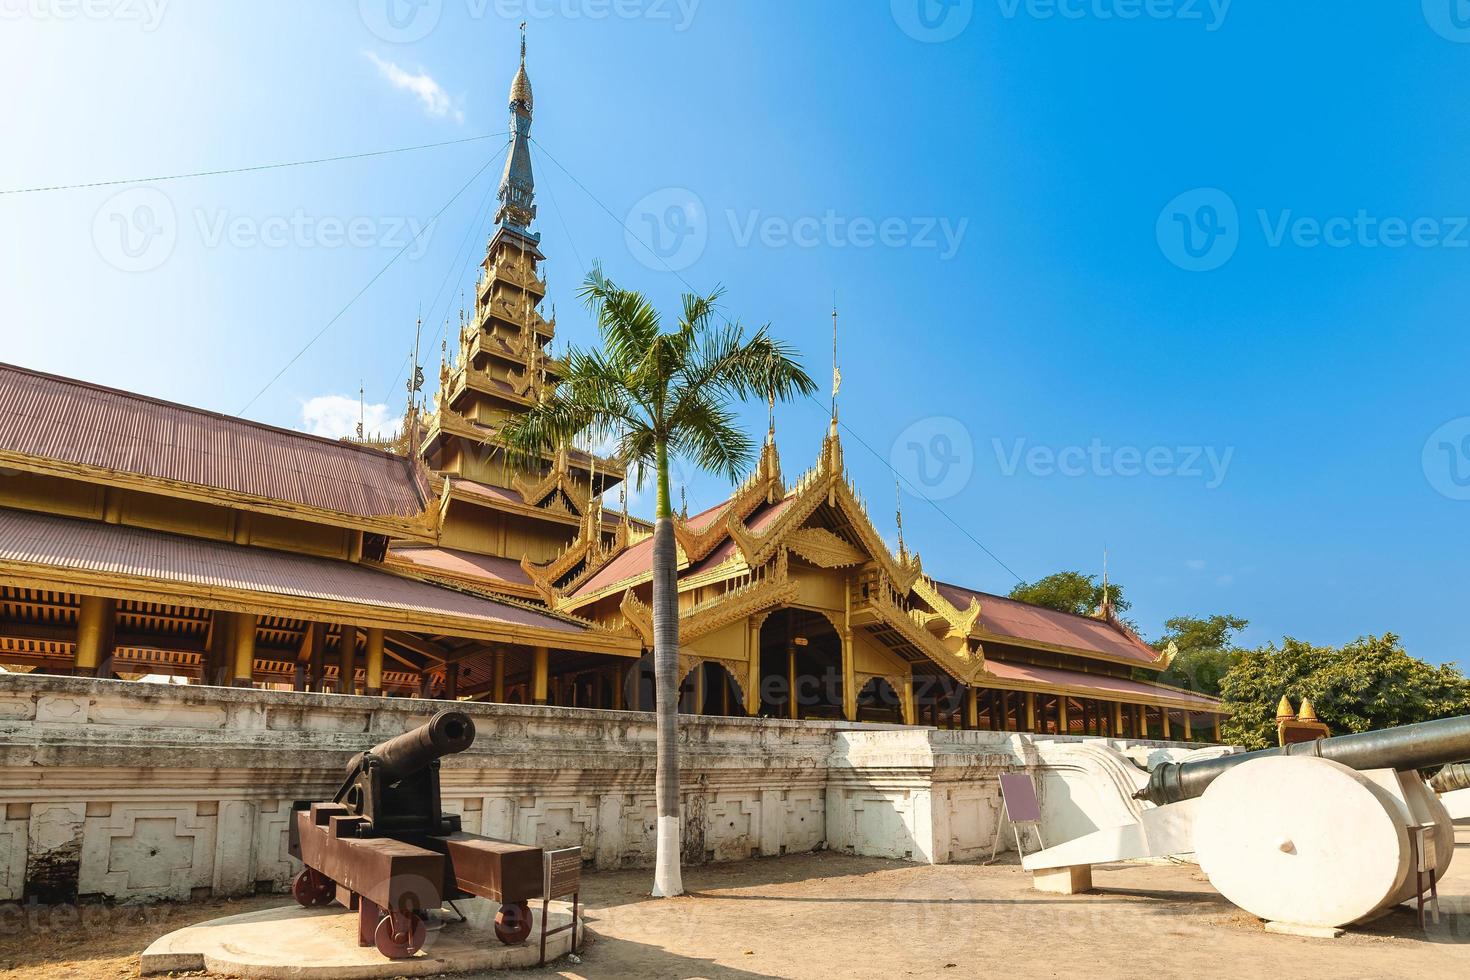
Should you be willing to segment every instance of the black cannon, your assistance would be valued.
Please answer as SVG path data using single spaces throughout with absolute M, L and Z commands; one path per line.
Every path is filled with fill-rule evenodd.
M 1331 760 L 1357 770 L 1392 769 L 1400 771 L 1430 769 L 1470 758 L 1470 716 L 1461 716 L 1370 732 L 1345 735 L 1292 744 L 1282 747 L 1194 762 L 1162 764 L 1152 771 L 1148 785 L 1134 796 L 1161 806 L 1201 796 L 1210 783 L 1227 770 L 1253 759 L 1273 755 L 1312 756 Z
M 495 921 L 496 936 L 509 946 L 525 941 L 533 925 L 529 901 L 542 896 L 543 850 L 462 832 L 460 816 L 442 812 L 440 792 L 440 759 L 469 748 L 475 737 L 474 721 L 460 710 L 440 710 L 426 724 L 355 755 L 349 762 L 345 779 L 332 801 L 296 801 L 289 831 L 290 852 L 306 866 L 293 883 L 293 895 L 303 907 L 326 906 L 336 900 L 359 912 L 359 944 L 374 945 L 388 958 L 410 957 L 423 946 L 427 933 L 427 914 L 447 902 L 474 895 L 502 904 Z

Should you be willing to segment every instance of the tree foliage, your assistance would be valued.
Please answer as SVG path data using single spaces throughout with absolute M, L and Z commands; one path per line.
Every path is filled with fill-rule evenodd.
M 1228 614 L 1217 614 L 1204 618 L 1181 616 L 1166 620 L 1164 635 L 1152 645 L 1161 652 L 1173 643 L 1178 651 L 1168 670 L 1158 677 L 1159 682 L 1214 696 L 1219 696 L 1221 682 L 1239 652 L 1233 641 L 1234 634 L 1248 626 L 1248 620 Z
M 1405 653 L 1396 635 L 1387 633 L 1380 637 L 1366 636 L 1338 648 L 1318 646 L 1287 637 L 1278 648 L 1274 643 L 1255 650 L 1236 651 L 1233 664 L 1220 683 L 1225 709 L 1232 714 L 1224 729 L 1226 740 L 1253 750 L 1276 744 L 1275 715 L 1279 699 L 1286 694 L 1296 706 L 1304 697 L 1311 700 L 1318 716 L 1337 734 L 1361 732 L 1470 713 L 1470 683 L 1455 665 L 1434 666 Z
M 1062 571 L 1045 577 L 1033 583 L 1020 583 L 1009 592 L 1010 598 L 1049 609 L 1081 615 L 1092 615 L 1103 603 L 1104 587 L 1097 577 L 1077 571 Z M 1130 608 L 1131 604 L 1124 596 L 1123 586 L 1111 582 L 1106 590 L 1116 612 L 1120 614 Z

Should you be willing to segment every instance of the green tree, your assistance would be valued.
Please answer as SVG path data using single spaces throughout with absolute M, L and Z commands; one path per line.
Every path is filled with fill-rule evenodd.
M 1203 619 L 1187 616 L 1174 617 L 1166 621 L 1164 635 L 1152 645 L 1161 652 L 1173 642 L 1177 652 L 1168 670 L 1158 677 L 1159 682 L 1214 696 L 1219 696 L 1221 682 L 1233 662 L 1238 651 L 1233 642 L 1234 634 L 1249 625 L 1247 620 L 1232 615 L 1218 614 Z
M 1033 583 L 1022 582 L 1011 590 L 1009 597 L 1029 604 L 1080 615 L 1091 615 L 1102 605 L 1104 588 L 1096 576 L 1083 574 L 1079 571 L 1063 571 L 1045 577 Z M 1112 583 L 1106 589 L 1116 612 L 1120 615 L 1132 606 L 1125 597 L 1122 586 Z
M 1362 637 L 1339 648 L 1314 645 L 1288 637 L 1281 644 L 1240 651 L 1220 684 L 1224 708 L 1231 716 L 1224 729 L 1226 740 L 1254 750 L 1277 743 L 1275 727 L 1276 706 L 1284 694 L 1297 705 L 1303 697 L 1311 700 L 1319 718 L 1337 734 L 1361 732 L 1470 713 L 1470 681 L 1453 665 L 1434 666 L 1406 654 L 1394 633 Z
M 658 818 L 654 897 L 682 895 L 677 719 L 679 630 L 675 543 L 669 482 L 669 456 L 681 456 L 699 467 L 734 480 L 751 466 L 755 444 L 739 427 L 731 404 L 751 398 L 781 400 L 815 391 L 815 384 L 799 365 L 791 349 L 771 337 L 768 325 L 749 335 L 737 323 L 714 324 L 720 289 L 706 296 L 685 294 L 676 329 L 664 332 L 659 313 L 642 294 L 617 287 L 596 265 L 579 293 L 597 317 L 602 349 L 570 350 L 566 375 L 546 398 L 504 427 L 500 435 L 517 467 L 541 466 L 542 454 L 586 434 L 595 439 L 616 439 L 616 453 L 641 485 L 651 469 L 657 484 L 652 590 L 657 741 L 656 796 Z

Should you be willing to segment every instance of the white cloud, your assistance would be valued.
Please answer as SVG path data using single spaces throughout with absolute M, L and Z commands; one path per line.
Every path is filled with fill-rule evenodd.
M 451 118 L 458 122 L 464 122 L 464 112 L 454 106 L 451 97 L 434 78 L 421 70 L 416 74 L 408 71 L 393 62 L 383 60 L 375 53 L 366 50 L 365 55 L 377 68 L 381 76 L 397 89 L 409 92 L 417 97 L 428 115 L 441 118 Z
M 1224 574 L 1216 578 L 1216 584 L 1222 587 L 1228 587 L 1234 584 L 1235 578 L 1234 574 Z
M 331 438 L 341 438 L 355 435 L 361 405 L 358 399 L 340 395 L 324 395 L 311 398 L 302 405 L 300 429 L 311 434 Z M 398 419 L 392 415 L 387 404 L 368 404 L 361 410 L 366 432 L 369 437 L 376 435 L 388 436 L 396 432 Z
M 1201 559 L 1192 559 L 1185 562 L 1186 567 L 1191 570 L 1196 572 L 1203 571 L 1207 566 L 1206 560 Z

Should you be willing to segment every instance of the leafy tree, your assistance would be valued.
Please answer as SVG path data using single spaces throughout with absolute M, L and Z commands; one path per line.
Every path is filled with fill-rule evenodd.
M 539 466 L 543 454 L 586 433 L 595 439 L 615 438 L 618 455 L 641 484 L 650 469 L 658 482 L 653 551 L 653 607 L 657 739 L 656 792 L 658 819 L 654 897 L 681 895 L 677 705 L 679 633 L 675 543 L 669 482 L 669 456 L 676 453 L 705 469 L 735 480 L 752 464 L 755 445 L 739 427 L 730 404 L 750 398 L 781 400 L 816 390 L 814 382 L 798 364 L 791 349 L 772 338 L 766 326 L 749 335 L 736 323 L 714 324 L 719 289 L 705 297 L 686 293 L 676 329 L 664 333 L 659 313 L 642 294 L 619 288 L 595 266 L 579 292 L 598 319 L 602 349 L 569 351 L 567 373 L 545 399 L 504 427 L 500 435 L 518 467 Z
M 1096 576 L 1083 574 L 1079 571 L 1063 571 L 1045 577 L 1033 583 L 1020 583 L 1009 592 L 1010 598 L 1045 608 L 1081 615 L 1092 615 L 1102 605 L 1104 589 Z M 1125 598 L 1122 586 L 1111 583 L 1106 590 L 1115 610 L 1120 615 L 1132 606 Z
M 1187 616 L 1174 617 L 1165 622 L 1166 633 L 1152 645 L 1161 652 L 1172 642 L 1178 651 L 1169 669 L 1157 677 L 1160 682 L 1213 696 L 1219 696 L 1221 681 L 1231 666 L 1238 652 L 1232 641 L 1234 634 L 1248 625 L 1248 620 L 1231 615 L 1217 614 L 1204 619 Z
M 1361 732 L 1470 713 L 1470 683 L 1455 665 L 1434 666 L 1406 654 L 1394 633 L 1363 637 L 1339 648 L 1312 645 L 1292 638 L 1254 650 L 1239 651 L 1220 685 L 1224 708 L 1232 714 L 1223 731 L 1227 740 L 1254 750 L 1276 744 L 1275 717 L 1278 701 L 1285 694 L 1297 705 L 1303 697 L 1311 700 L 1319 718 L 1337 734 Z

